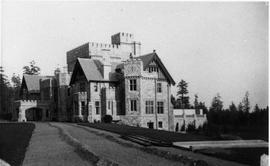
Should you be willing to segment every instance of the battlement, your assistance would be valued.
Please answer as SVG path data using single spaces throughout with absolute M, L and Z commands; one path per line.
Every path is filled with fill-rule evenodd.
M 93 48 L 102 49 L 120 49 L 120 46 L 115 44 L 101 43 L 93 42 L 89 42 L 89 47 Z
M 115 34 L 111 36 L 111 43 L 114 44 L 121 45 L 119 44 L 126 43 L 134 43 L 134 35 L 130 33 L 118 32 L 120 33 Z

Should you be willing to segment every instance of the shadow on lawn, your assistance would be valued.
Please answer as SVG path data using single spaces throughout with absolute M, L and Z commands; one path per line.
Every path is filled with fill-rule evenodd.
M 4 160 L 13 166 L 17 166 L 22 165 L 25 155 L 26 150 L 33 132 L 35 125 L 31 123 L 0 123 L 0 158 Z

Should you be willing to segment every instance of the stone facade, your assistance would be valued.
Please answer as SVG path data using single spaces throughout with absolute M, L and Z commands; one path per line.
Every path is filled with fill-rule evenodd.
M 136 126 L 165 130 L 174 130 L 174 117 L 170 98 L 171 94 L 171 85 L 176 84 L 154 50 L 151 54 L 141 55 L 141 44 L 135 41 L 133 35 L 128 33 L 117 33 L 111 37 L 111 44 L 93 43 L 89 42 L 67 52 L 67 70 L 56 70 L 54 76 L 49 76 L 37 78 L 39 81 L 31 84 L 31 78 L 27 77 L 26 83 L 22 87 L 28 96 L 31 95 L 38 97 L 40 100 L 39 104 L 31 103 L 29 107 L 41 107 L 42 110 L 48 110 L 47 114 L 42 116 L 42 120 L 73 121 L 87 121 L 91 123 L 102 121 L 105 115 L 111 115 L 115 122 Z M 26 121 L 25 110 L 29 109 L 26 101 L 19 101 L 17 113 L 19 112 L 19 121 Z M 29 87 L 37 84 L 38 82 L 39 86 L 34 86 L 35 91 L 30 93 Z

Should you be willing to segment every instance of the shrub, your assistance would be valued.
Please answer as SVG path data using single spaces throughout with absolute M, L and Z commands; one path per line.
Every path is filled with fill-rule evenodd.
M 196 128 L 194 123 L 189 123 L 187 127 L 187 131 L 189 132 L 193 132 L 196 131 Z
M 181 127 L 181 130 L 179 131 L 185 131 L 185 121 Z
M 112 116 L 110 115 L 105 115 L 103 118 L 103 122 L 106 123 L 112 123 Z

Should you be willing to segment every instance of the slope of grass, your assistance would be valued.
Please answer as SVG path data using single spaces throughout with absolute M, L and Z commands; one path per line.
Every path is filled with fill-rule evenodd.
M 167 142 L 187 141 L 198 141 L 209 140 L 213 140 L 212 138 L 197 134 L 191 134 L 189 133 L 185 134 L 172 132 L 161 130 L 157 130 L 145 128 L 137 127 L 122 125 L 115 124 L 101 123 L 79 123 L 79 125 L 81 125 L 95 128 L 99 129 L 104 130 L 122 135 L 138 135 L 154 139 L 156 139 Z
M 22 165 L 26 150 L 33 132 L 35 125 L 31 123 L 0 123 L 0 158 L 4 160 L 13 166 Z

